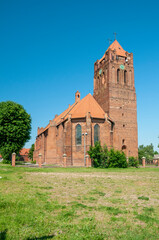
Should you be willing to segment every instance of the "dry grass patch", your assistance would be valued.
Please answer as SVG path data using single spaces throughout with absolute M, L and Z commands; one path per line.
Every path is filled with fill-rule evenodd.
M 0 180 L 0 236 L 5 234 L 5 239 L 38 239 L 38 237 L 42 239 L 70 239 L 68 240 L 97 239 L 152 239 L 156 240 L 158 236 L 159 218 L 159 200 L 158 196 L 159 170 L 154 169 L 148 170 L 139 169 L 131 170 L 127 169 L 121 170 L 79 169 L 40 169 L 42 170 L 21 168 L 1 167 L 0 172 L 1 179 Z

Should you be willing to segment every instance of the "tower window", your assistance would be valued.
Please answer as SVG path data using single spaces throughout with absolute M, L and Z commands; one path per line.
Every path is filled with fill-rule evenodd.
M 127 79 L 127 71 L 125 69 L 124 74 L 124 83 L 125 85 L 127 81 L 126 77 Z
M 97 123 L 94 127 L 94 143 L 98 141 L 99 141 L 100 137 L 99 139 L 100 135 L 100 128 L 98 124 Z
M 119 83 L 119 77 L 120 69 L 117 69 L 117 83 Z
M 76 140 L 75 138 L 76 142 L 76 145 L 81 145 L 81 138 L 82 140 L 81 136 L 82 136 L 81 126 L 79 123 L 76 127 Z

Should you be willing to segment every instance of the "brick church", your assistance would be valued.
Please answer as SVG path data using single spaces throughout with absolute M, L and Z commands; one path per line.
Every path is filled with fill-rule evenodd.
M 38 164 L 39 154 L 41 154 L 42 163 L 47 164 L 53 164 L 61 167 L 65 156 L 66 166 L 91 166 L 91 159 L 88 158 L 87 151 L 89 150 L 89 146 L 94 145 L 95 141 L 100 141 L 102 145 L 106 144 L 108 148 L 114 147 L 113 148 L 124 151 L 127 157 L 132 156 L 138 157 L 138 144 L 137 121 L 136 93 L 134 83 L 133 54 L 126 51 L 120 45 L 116 39 L 106 51 L 103 57 L 95 62 L 94 67 L 94 92 L 93 97 L 90 93 L 82 99 L 80 97 L 80 93 L 77 91 L 75 95 L 75 100 L 74 104 L 70 106 L 62 113 L 58 116 L 57 114 L 54 119 L 50 121 L 48 125 L 44 128 L 38 128 L 38 130 L 35 144 L 34 159 Z

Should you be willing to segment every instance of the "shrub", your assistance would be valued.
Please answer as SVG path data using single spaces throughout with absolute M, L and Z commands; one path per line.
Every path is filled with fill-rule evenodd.
M 138 159 L 132 156 L 130 157 L 129 158 L 129 165 L 130 167 L 134 167 L 138 168 L 139 166 L 139 161 L 137 160 Z
M 107 167 L 107 166 L 108 150 L 106 146 L 105 145 L 103 149 L 100 143 L 101 142 L 96 142 L 95 145 L 96 146 L 90 146 L 90 151 L 89 149 L 88 154 L 91 156 L 89 157 L 93 160 L 92 164 L 93 162 L 93 166 L 97 168 L 98 167 Z
M 113 149 L 111 149 L 109 153 L 109 162 L 108 164 L 110 168 L 127 168 L 128 166 L 126 157 L 124 153 L 125 152 L 121 152 L 117 150 L 117 151 Z
M 30 162 L 33 164 L 36 164 L 36 160 L 34 160 Z
M 92 162 L 94 167 L 109 168 L 124 168 L 128 167 L 125 154 L 124 153 L 124 152 L 117 151 L 113 149 L 112 148 L 109 152 L 108 149 L 106 146 L 106 144 L 102 149 L 102 147 L 100 143 L 101 142 L 97 142 L 96 141 L 95 146 L 90 146 L 90 150 L 88 152 L 89 155 L 93 162 Z

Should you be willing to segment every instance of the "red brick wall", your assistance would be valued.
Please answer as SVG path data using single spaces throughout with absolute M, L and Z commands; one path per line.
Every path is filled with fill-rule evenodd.
M 55 125 L 50 126 L 49 129 L 37 137 L 34 154 L 34 160 L 38 161 L 38 154 L 42 152 L 42 163 L 59 165 L 60 167 L 63 163 L 63 154 L 65 153 L 67 157 L 67 166 L 84 166 L 84 136 L 82 135 L 82 141 L 81 145 L 76 145 L 76 137 L 75 139 L 76 132 L 76 128 L 77 124 L 80 124 L 82 128 L 82 133 L 86 133 L 87 131 L 87 135 L 85 138 L 85 144 L 86 156 L 89 149 L 90 145 L 94 144 L 94 127 L 97 123 L 100 127 L 100 140 L 102 145 L 107 144 L 108 147 L 110 147 L 110 135 L 111 125 L 106 119 L 100 120 L 102 119 L 91 119 L 89 112 L 85 118 L 81 119 L 68 119 L 64 124 L 60 124 L 57 128 Z M 89 158 L 89 166 L 91 166 L 91 162 Z
M 125 58 L 120 57 L 119 60 L 116 60 L 116 56 L 113 51 L 109 50 L 107 54 L 105 54 L 105 59 L 102 63 L 96 62 L 94 69 L 95 69 L 94 76 L 94 96 L 98 103 L 100 104 L 104 111 L 108 113 L 115 123 L 115 129 L 116 135 L 114 139 L 114 148 L 121 150 L 123 145 L 126 145 L 126 151 L 127 156 L 133 156 L 138 157 L 138 145 L 137 122 L 136 94 L 134 84 L 134 82 L 133 54 L 126 53 L 129 59 L 126 63 Z M 117 81 L 117 69 L 120 69 L 119 78 L 119 84 Z M 126 79 L 126 83 L 124 83 L 124 73 L 125 69 L 127 72 Z M 125 68 L 123 71 L 120 67 L 121 63 Z M 98 74 L 100 69 L 102 69 L 102 74 Z M 112 56 L 115 56 L 113 61 Z

